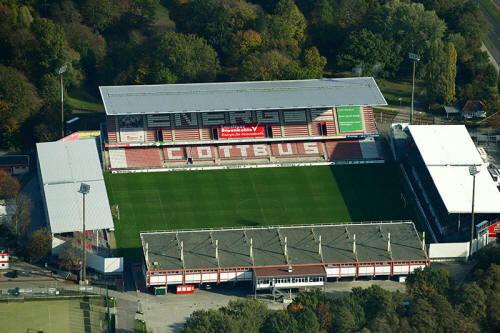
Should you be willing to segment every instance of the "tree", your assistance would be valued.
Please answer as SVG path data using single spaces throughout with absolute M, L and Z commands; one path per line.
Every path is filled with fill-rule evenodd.
M 426 289 L 432 289 L 436 290 L 440 294 L 446 296 L 454 288 L 454 284 L 449 272 L 443 268 L 436 270 L 430 266 L 426 266 L 423 270 L 421 269 L 417 269 L 411 274 L 407 277 L 406 282 L 407 289 L 410 296 L 422 295 L 426 296 Z
M 44 258 L 49 255 L 52 247 L 52 235 L 45 227 L 37 230 L 29 237 L 28 244 L 28 252 L 31 258 L 35 260 L 39 260 Z
M 456 71 L 457 53 L 453 44 L 449 42 L 446 47 L 446 53 L 439 82 L 440 88 L 439 96 L 439 100 L 446 105 L 450 105 L 454 103 L 455 99 L 455 85 Z
M 185 82 L 207 82 L 214 81 L 219 65 L 217 54 L 213 48 L 208 45 L 204 39 L 195 36 L 191 34 L 187 35 L 174 32 L 168 32 L 156 36 L 151 40 L 147 40 L 146 50 L 147 56 L 140 65 L 136 74 L 136 83 L 162 83 Z
M 19 192 L 20 190 L 20 185 L 16 178 L 12 176 L 4 170 L 0 168 L 0 199 L 3 199 L 15 197 Z
M 461 313 L 470 318 L 478 324 L 482 324 L 486 316 L 487 310 L 486 300 L 486 296 L 482 289 L 475 283 L 465 283 L 459 292 L 458 297 L 459 309 Z
M 261 333 L 299 333 L 298 325 L 294 317 L 290 316 L 287 311 L 279 310 L 269 315 L 263 325 L 261 329 Z
M 409 304 L 411 304 L 409 311 L 409 321 L 412 327 L 415 328 L 417 332 L 426 333 L 433 333 L 437 331 L 437 327 L 438 323 L 436 321 L 435 314 L 435 310 L 432 306 L 428 301 L 422 298 L 417 298 Z
M 319 332 L 320 326 L 316 314 L 309 308 L 300 309 L 293 314 L 293 318 L 296 320 L 299 332 L 306 332 L 315 333 Z
M 234 324 L 232 328 L 232 332 L 251 333 L 258 333 L 269 313 L 266 305 L 256 300 L 240 300 L 230 301 L 228 305 L 220 310 L 232 318 L 233 318 Z
M 434 41 L 441 40 L 446 29 L 446 23 L 438 17 L 434 11 L 426 11 L 422 4 L 410 2 L 408 3 L 397 0 L 388 1 L 383 7 L 380 7 L 374 12 L 371 24 L 373 32 L 380 33 L 385 41 L 394 41 L 394 51 L 400 56 L 407 56 L 408 51 L 422 55 L 426 54 Z
M 29 228 L 31 224 L 31 213 L 33 206 L 31 199 L 26 195 L 21 193 L 16 196 L 16 210 L 10 222 L 10 226 L 12 231 L 17 237 L 21 237 L 27 235 Z
M 69 271 L 79 271 L 81 268 L 81 253 L 78 253 L 74 247 L 70 245 L 69 244 L 62 252 L 59 256 L 60 261 L 59 262 L 60 267 L 65 269 Z
M 227 332 L 231 332 L 232 326 L 232 318 L 226 314 L 220 311 L 216 310 L 198 310 L 193 312 L 187 320 L 182 331 L 184 333 L 210 333 Z
M 38 96 L 36 89 L 26 78 L 21 72 L 11 67 L 6 67 L 0 64 L 0 147 L 5 148 L 10 148 L 19 147 L 21 143 L 21 136 L 20 129 L 24 122 L 40 108 L 41 102 Z
M 194 33 L 203 38 L 224 58 L 228 55 L 229 47 L 232 36 L 239 31 L 251 29 L 255 27 L 257 19 L 262 15 L 260 7 L 242 0 L 194 0 L 189 2 L 185 11 L 180 16 L 184 19 L 176 21 L 177 25 L 183 30 L 187 32 Z
M 394 69 L 397 69 L 403 58 L 395 56 L 393 43 L 384 40 L 381 34 L 375 34 L 368 30 L 364 29 L 359 31 L 355 30 L 351 32 L 341 48 L 341 52 L 337 58 L 337 64 L 342 68 L 349 70 L 359 65 L 362 69 L 362 75 L 371 75 L 384 74 L 385 77 L 395 75 Z M 383 72 L 386 67 L 387 71 Z
M 58 68 L 63 65 L 64 53 L 64 49 L 66 45 L 66 42 L 63 29 L 58 25 L 54 24 L 54 22 L 45 18 L 40 18 L 35 21 L 31 28 L 31 30 L 37 41 L 33 51 L 34 51 L 33 58 L 36 62 L 37 71 L 40 77 L 44 74 L 49 73 L 55 73 Z
M 291 42 L 300 47 L 305 42 L 305 36 L 306 22 L 305 18 L 296 5 L 293 0 L 280 0 L 277 4 L 275 9 L 273 15 L 269 17 L 269 32 L 273 38 L 280 39 Z
M 113 0 L 86 0 L 82 7 L 81 11 L 84 17 L 86 23 L 93 28 L 102 31 L 111 25 L 114 19 L 118 16 L 118 12 L 116 8 L 113 4 Z

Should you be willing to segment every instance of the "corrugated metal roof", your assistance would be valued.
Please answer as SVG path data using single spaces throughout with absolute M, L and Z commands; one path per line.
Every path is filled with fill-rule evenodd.
M 97 150 L 95 139 L 77 141 L 37 143 L 37 152 L 44 193 L 45 206 L 47 210 L 49 227 L 52 233 L 58 233 L 78 231 L 82 230 L 83 223 L 83 203 L 82 194 L 78 193 L 81 183 L 84 182 L 90 185 L 90 192 L 86 196 L 86 230 L 92 230 L 113 228 L 113 222 Z
M 305 265 L 336 263 L 350 263 L 361 262 L 426 260 L 417 232 L 412 222 L 395 222 L 387 223 L 332 225 L 285 226 L 281 227 L 272 226 L 256 228 L 222 229 L 142 233 L 140 234 L 144 252 L 146 242 L 148 246 L 148 263 L 158 263 L 152 270 L 211 269 L 215 268 L 264 266 Z M 323 262 L 318 252 L 318 239 L 321 234 L 322 241 Z M 391 246 L 392 256 L 387 250 L 387 240 L 389 232 L 391 236 Z M 184 266 L 180 258 L 180 245 L 181 241 L 184 249 Z M 215 258 L 215 240 L 218 240 L 219 262 Z M 285 236 L 287 240 L 288 263 L 284 254 L 284 244 Z M 353 243 L 354 233 L 356 237 L 357 258 L 353 251 Z M 253 245 L 253 260 L 250 256 L 250 240 Z
M 79 183 L 69 183 L 48 185 L 44 185 L 45 198 L 47 203 L 47 208 L 50 225 L 50 229 L 52 233 L 60 233 L 78 231 L 82 231 L 83 221 L 83 201 L 82 194 L 78 193 L 81 184 Z M 89 194 L 86 195 L 86 230 L 108 229 L 113 228 L 113 222 L 110 210 L 104 181 L 86 181 L 91 187 Z
M 88 139 L 86 140 L 78 140 L 74 141 L 37 143 L 37 150 L 38 158 L 43 184 L 50 184 L 70 182 L 76 182 L 96 180 L 102 180 L 103 178 L 100 162 L 97 152 L 96 139 Z
M 107 115 L 147 114 L 157 114 L 191 112 L 237 111 L 246 110 L 270 110 L 335 107 L 340 106 L 368 106 L 388 105 L 372 76 L 365 78 L 349 78 L 327 79 L 278 81 L 234 82 L 155 85 L 117 86 L 101 86 L 100 90 Z

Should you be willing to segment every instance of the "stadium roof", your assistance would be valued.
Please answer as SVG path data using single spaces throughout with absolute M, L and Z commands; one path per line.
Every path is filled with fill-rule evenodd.
M 113 228 L 113 222 L 109 206 L 107 194 L 101 169 L 95 139 L 60 142 L 37 143 L 37 149 L 39 166 L 49 227 L 52 233 L 60 233 L 78 231 L 82 229 L 83 219 L 82 194 L 77 192 L 83 181 L 91 186 L 90 192 L 86 196 L 86 230 L 92 230 Z
M 198 269 L 265 266 L 322 264 L 333 263 L 359 262 L 427 260 L 413 222 L 392 222 L 390 223 L 284 226 L 275 226 L 251 228 L 180 231 L 140 233 L 144 252 L 147 243 L 149 269 L 157 271 L 167 270 Z M 322 239 L 323 261 L 318 253 L 319 235 Z M 390 232 L 392 256 L 387 250 L 387 239 Z M 180 245 L 182 241 L 184 252 L 184 266 L 180 258 Z M 287 239 L 288 263 L 285 258 L 284 247 L 285 236 Z M 215 240 L 218 240 L 219 262 L 215 256 Z M 355 234 L 357 254 L 353 253 L 353 240 Z M 253 261 L 250 255 L 250 239 L 253 245 Z M 154 262 L 158 265 L 151 266 Z
M 276 110 L 310 108 L 321 108 L 343 106 L 361 106 L 388 105 L 373 78 L 352 78 L 274 81 L 234 82 L 154 85 L 116 86 L 101 86 L 100 90 L 107 115 L 148 114 L 161 114 L 191 112 L 207 112 L 257 110 Z
M 500 213 L 500 194 L 480 156 L 478 151 L 464 125 L 409 125 L 409 130 L 414 140 L 445 206 L 449 213 L 470 213 L 472 205 L 472 178 L 469 172 L 469 165 L 476 165 L 480 171 L 476 176 L 475 201 L 475 213 Z
M 424 162 L 427 166 L 434 165 L 440 166 L 451 165 L 482 165 L 483 163 L 479 153 L 466 128 L 464 125 L 409 125 L 408 128 L 419 150 Z

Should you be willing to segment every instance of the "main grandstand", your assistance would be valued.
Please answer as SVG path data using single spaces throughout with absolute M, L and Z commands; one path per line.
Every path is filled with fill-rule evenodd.
M 135 86 L 101 86 L 100 90 L 107 116 L 107 139 L 106 144 L 110 169 L 132 169 L 171 168 L 191 166 L 213 166 L 233 164 L 257 164 L 274 163 L 279 164 L 296 161 L 340 161 L 377 160 L 381 157 L 373 138 L 378 136 L 372 106 L 387 104 L 373 78 L 347 78 L 338 79 L 221 83 L 180 84 Z

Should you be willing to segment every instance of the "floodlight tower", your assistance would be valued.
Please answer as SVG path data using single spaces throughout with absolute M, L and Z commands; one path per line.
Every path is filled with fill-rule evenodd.
M 409 53 L 409 59 L 413 60 L 413 70 L 412 89 L 411 103 L 410 118 L 409 122 L 411 125 L 413 121 L 414 103 L 414 95 L 415 75 L 415 70 L 416 62 L 419 61 L 420 61 L 420 56 L 414 53 Z
M 85 216 L 86 200 L 86 196 L 90 191 L 90 185 L 83 183 L 82 182 L 80 188 L 78 192 L 82 194 L 83 196 L 83 233 L 82 238 L 83 236 L 82 247 L 83 252 L 82 257 L 83 257 L 82 262 L 82 268 L 81 285 L 86 285 L 86 235 Z
M 60 75 L 60 79 L 61 97 L 61 137 L 64 137 L 64 110 L 63 87 L 63 79 L 62 74 L 67 71 L 67 65 L 63 65 L 65 66 L 60 67 L 58 71 L 57 72 L 58 75 Z
M 472 251 L 474 232 L 474 213 L 475 193 L 475 181 L 476 175 L 481 171 L 474 165 L 470 166 L 469 167 L 469 172 L 472 177 L 473 177 L 472 196 L 471 218 L 471 234 L 469 250 L 469 260 L 471 259 L 472 255 Z

